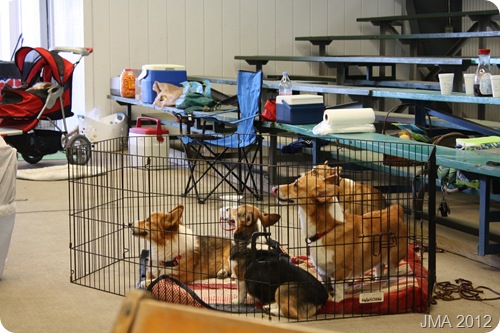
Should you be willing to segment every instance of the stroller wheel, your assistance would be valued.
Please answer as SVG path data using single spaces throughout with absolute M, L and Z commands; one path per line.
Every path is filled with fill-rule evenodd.
M 89 160 L 91 156 L 91 143 L 85 136 L 81 135 L 75 135 L 69 139 L 66 145 L 66 156 L 69 163 L 79 165 L 85 165 Z
M 43 155 L 35 155 L 21 154 L 22 158 L 27 162 L 31 164 L 35 164 L 39 162 L 43 157 Z

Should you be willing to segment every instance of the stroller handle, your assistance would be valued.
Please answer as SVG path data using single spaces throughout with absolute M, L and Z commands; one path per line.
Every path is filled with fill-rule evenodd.
M 61 52 L 67 52 L 79 55 L 83 56 L 82 57 L 90 55 L 93 51 L 93 48 L 75 47 L 56 47 L 51 50 L 58 53 Z

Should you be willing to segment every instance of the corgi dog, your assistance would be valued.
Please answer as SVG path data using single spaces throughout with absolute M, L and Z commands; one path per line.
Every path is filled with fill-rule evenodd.
M 48 90 L 53 87 L 53 84 L 50 82 L 38 82 L 26 90 L 29 91 L 44 90 Z
M 349 214 L 336 214 L 341 208 L 337 198 L 340 190 L 333 177 L 325 178 L 320 175 L 305 174 L 291 184 L 276 186 L 271 190 L 280 203 L 297 203 L 299 207 L 299 216 L 302 231 L 310 247 L 310 256 L 319 274 L 325 279 L 333 280 L 335 284 L 335 297 L 343 298 L 343 288 L 342 281 L 362 275 L 367 271 L 374 268 L 376 277 L 382 277 L 383 265 L 388 264 L 391 271 L 386 273 L 393 273 L 397 270 L 399 262 L 407 256 L 407 228 L 404 223 L 404 214 L 403 207 L 399 205 L 392 205 L 384 209 L 367 213 L 363 215 Z
M 231 246 L 231 240 L 225 238 L 195 235 L 182 221 L 184 206 L 180 205 L 168 213 L 158 212 L 151 214 L 148 218 L 129 224 L 133 235 L 146 240 L 150 242 L 152 266 L 157 269 L 156 274 L 167 274 L 185 284 L 201 279 L 213 277 L 223 278 L 228 277 L 231 270 L 229 261 Z M 148 281 L 156 278 L 149 272 Z
M 361 215 L 369 212 L 383 209 L 387 207 L 386 197 L 376 188 L 366 184 L 346 178 L 341 177 L 342 170 L 342 166 L 330 167 L 327 160 L 323 165 L 314 166 L 313 169 L 305 173 L 314 176 L 321 176 L 325 178 L 330 178 L 333 183 L 339 186 L 339 192 L 338 196 L 340 203 L 343 208 L 345 213 Z
M 269 306 L 270 313 L 296 319 L 306 319 L 315 315 L 320 307 L 324 305 L 328 299 L 328 293 L 323 284 L 310 273 L 294 264 L 290 263 L 288 255 L 279 249 L 278 243 L 268 239 L 268 244 L 256 249 L 256 237 L 269 234 L 260 232 L 279 221 L 281 215 L 275 214 L 263 214 L 257 207 L 250 205 L 241 205 L 236 208 L 231 208 L 229 213 L 236 226 L 231 254 L 233 272 L 238 282 L 238 297 L 232 303 L 243 304 L 248 294 Z

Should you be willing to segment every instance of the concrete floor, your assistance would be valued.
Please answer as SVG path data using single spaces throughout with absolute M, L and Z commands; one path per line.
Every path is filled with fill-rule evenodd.
M 109 332 L 123 302 L 123 297 L 70 283 L 70 252 L 68 246 L 69 225 L 68 220 L 68 181 L 48 182 L 17 180 L 17 208 L 16 221 L 6 268 L 0 282 L 0 321 L 8 331 L 18 333 L 52 332 Z M 500 300 L 484 301 L 473 301 L 462 299 L 453 301 L 439 301 L 431 307 L 429 314 L 418 313 L 316 321 L 295 324 L 307 327 L 313 331 L 316 327 L 337 332 L 420 332 L 422 323 L 428 323 L 430 318 L 434 325 L 442 326 L 441 331 L 457 330 L 462 319 L 468 319 L 462 324 L 471 326 L 466 332 L 490 332 L 498 325 L 500 318 Z M 478 257 L 473 253 L 477 237 L 440 226 L 438 230 L 438 247 L 444 250 L 437 254 L 437 281 L 441 282 L 464 278 L 473 282 L 473 286 L 486 286 L 500 292 L 500 273 L 499 256 Z M 466 220 L 477 220 L 477 211 L 459 204 L 460 212 L 455 215 Z M 41 161 L 38 167 L 47 166 L 54 163 Z M 499 297 L 486 291 L 483 297 Z M 19 169 L 31 167 L 19 162 Z M 453 208 L 453 196 L 448 199 Z M 469 210 L 471 216 L 465 216 Z M 457 250 L 457 243 L 462 247 Z

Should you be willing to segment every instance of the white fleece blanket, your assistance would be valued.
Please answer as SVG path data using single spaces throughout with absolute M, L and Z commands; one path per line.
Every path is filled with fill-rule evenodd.
M 15 201 L 16 193 L 16 181 L 15 177 L 17 168 L 17 155 L 16 150 L 6 144 L 3 138 L 0 135 L 0 278 L 2 277 L 11 240 L 11 236 L 14 228 L 16 207 Z
M 15 177 L 18 163 L 17 162 L 17 154 L 15 149 L 5 143 L 4 139 L 0 136 L 0 206 L 8 206 L 14 203 L 16 194 L 16 182 Z M 0 216 L 3 216 L 3 213 L 10 214 L 10 212 L 4 211 Z
M 17 169 L 17 179 L 29 180 L 36 181 L 53 181 L 68 180 L 68 164 L 64 165 L 59 165 L 40 168 L 24 169 Z M 99 175 L 103 173 L 102 169 L 94 167 L 82 166 L 77 165 L 73 165 L 71 171 L 71 175 L 72 179 L 82 178 Z

